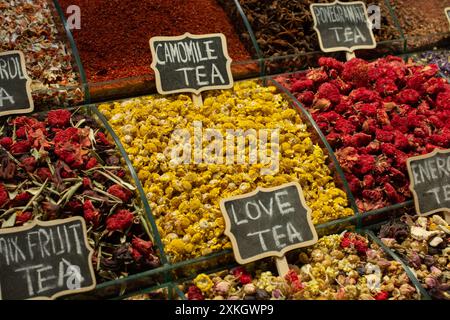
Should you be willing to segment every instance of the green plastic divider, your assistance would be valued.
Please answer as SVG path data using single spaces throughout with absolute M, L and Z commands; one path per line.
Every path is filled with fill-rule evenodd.
M 407 274 L 409 278 L 420 294 L 423 301 L 424 300 L 431 300 L 431 298 L 421 284 L 411 269 L 404 262 L 401 258 L 399 258 L 397 254 L 396 254 L 381 241 L 371 230 L 365 229 L 364 231 L 371 239 L 373 241 L 376 243 L 395 260 L 402 265 L 402 267 Z
M 58 13 L 61 20 L 70 44 L 72 52 L 76 62 L 80 75 L 81 84 L 84 92 L 85 98 L 85 104 L 90 104 L 90 98 L 89 87 L 87 81 L 86 75 L 76 44 L 71 31 L 68 25 L 62 8 L 57 0 L 53 0 L 53 3 Z
M 95 105 L 90 105 L 90 107 L 96 115 L 103 123 L 103 124 L 113 138 L 128 166 L 130 173 L 135 181 L 137 187 L 145 210 L 147 215 L 147 218 L 151 225 L 153 233 L 154 240 L 156 244 L 160 251 L 160 255 L 161 261 L 164 266 L 168 261 L 164 251 L 164 248 L 155 222 L 146 196 L 143 189 L 142 185 L 132 164 L 119 138 L 114 131 L 103 114 L 99 111 Z

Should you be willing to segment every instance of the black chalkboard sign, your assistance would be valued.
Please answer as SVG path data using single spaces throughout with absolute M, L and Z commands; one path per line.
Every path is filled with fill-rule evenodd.
M 26 73 L 24 54 L 20 51 L 0 52 L 0 116 L 15 114 L 31 113 L 34 109 L 34 106 L 31 94 L 31 80 Z
M 311 220 L 311 210 L 306 204 L 300 185 L 296 183 L 289 183 L 278 187 L 266 189 L 258 187 L 254 192 L 222 200 L 220 204 L 222 213 L 225 219 L 226 225 L 225 234 L 231 239 L 236 259 L 239 263 L 243 264 L 270 256 L 283 257 L 286 252 L 298 248 L 311 245 L 317 242 L 317 234 Z
M 91 260 L 93 252 L 87 243 L 85 221 L 80 216 L 67 219 L 48 222 L 36 221 L 29 225 L 21 227 L 0 229 L 0 300 L 45 299 L 53 299 L 60 296 L 75 293 L 88 291 L 95 288 L 96 282 Z
M 450 212 L 450 150 L 436 150 L 432 153 L 407 159 L 407 164 L 410 180 L 410 189 L 414 197 L 415 205 L 417 213 L 421 215 L 428 215 L 433 213 L 445 211 Z
M 231 59 L 228 54 L 225 35 L 221 34 L 193 35 L 186 32 L 184 35 L 175 37 L 154 37 L 150 39 L 150 46 L 153 59 L 151 67 L 155 70 L 157 91 L 161 94 L 166 94 L 186 92 L 190 92 L 197 95 L 206 90 L 221 89 L 230 89 L 233 85 L 233 79 L 231 71 Z
M 312 4 L 310 7 L 314 21 L 314 28 L 318 34 L 319 42 L 322 51 L 326 52 L 343 51 L 347 51 L 352 52 L 359 49 L 370 49 L 376 47 L 376 41 L 368 17 L 366 6 L 363 2 L 359 1 L 344 3 L 336 1 L 329 4 Z

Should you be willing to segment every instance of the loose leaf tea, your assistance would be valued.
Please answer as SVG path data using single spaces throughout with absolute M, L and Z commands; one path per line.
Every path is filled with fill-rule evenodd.
M 386 245 L 395 251 L 408 266 L 413 269 L 417 278 L 433 299 L 446 300 L 450 300 L 450 262 L 449 258 L 450 246 L 450 225 L 438 214 L 427 217 L 412 216 L 416 213 L 411 211 L 409 215 L 405 215 L 401 219 L 388 222 L 382 226 L 379 232 L 379 236 Z
M 36 104 L 51 103 L 55 105 L 72 105 L 82 101 L 83 96 L 79 86 L 79 76 L 74 66 L 70 48 L 66 46 L 64 34 L 58 28 L 59 19 L 54 18 L 55 13 L 51 1 L 43 0 L 28 1 L 24 0 L 15 0 L 13 1 L 1 1 L 0 6 L 0 51 L 20 50 L 24 53 L 28 75 L 33 79 L 31 86 L 33 93 L 33 98 Z
M 320 238 L 317 244 L 307 249 L 302 249 L 295 259 L 289 260 L 291 269 L 285 277 L 275 276 L 268 263 L 257 263 L 209 274 L 201 274 L 191 281 L 184 283 L 181 288 L 189 300 L 297 300 L 405 300 L 420 299 L 420 295 L 414 287 L 400 263 L 394 260 L 375 243 L 371 241 L 366 237 L 355 233 L 347 232 L 341 235 L 335 234 Z
M 13 226 L 21 226 L 34 219 L 48 221 L 75 216 L 83 216 L 87 224 L 89 243 L 94 250 L 93 263 L 98 282 L 117 278 L 157 267 L 160 262 L 151 240 L 151 233 L 145 218 L 145 213 L 135 191 L 135 187 L 128 182 L 127 170 L 121 166 L 121 159 L 115 145 L 111 143 L 104 130 L 97 121 L 84 111 L 53 110 L 47 113 L 33 116 L 10 117 L 3 125 L 0 136 L 0 222 L 3 228 Z
M 429 153 L 438 148 L 450 148 L 450 85 L 447 80 L 438 76 L 438 68 L 435 64 L 424 66 L 406 63 L 399 57 L 389 56 L 370 62 L 356 58 L 344 63 L 331 58 L 323 57 L 319 59 L 320 68 L 285 77 L 281 76 L 276 79 L 288 88 L 310 112 L 331 145 L 344 172 L 352 192 L 361 211 L 375 210 L 411 199 L 406 163 L 408 157 Z
M 228 47 L 231 58 L 235 61 L 249 60 L 250 56 L 236 34 L 232 23 L 218 4 L 213 0 L 144 0 L 138 1 L 126 0 L 122 1 L 102 0 L 98 1 L 80 0 L 61 0 L 60 2 L 64 10 L 71 5 L 76 5 L 80 7 L 82 14 L 82 28 L 73 32 L 88 79 L 92 82 L 97 82 L 137 76 L 154 75 L 150 67 L 152 61 L 148 43 L 149 39 L 155 36 L 178 36 L 187 32 L 194 34 L 223 33 L 228 38 Z
M 334 1 L 318 0 L 293 1 L 289 0 L 271 0 L 267 1 L 249 0 L 239 1 L 253 29 L 259 45 L 265 57 L 276 56 L 281 56 L 316 51 L 320 51 L 317 35 L 313 28 L 314 23 L 310 9 L 310 5 L 314 3 L 331 3 Z M 381 9 L 381 29 L 375 29 L 374 32 L 377 42 L 393 39 L 398 39 L 400 36 L 392 22 L 390 14 L 383 1 L 374 2 L 370 1 L 363 1 L 368 5 L 372 4 L 379 5 Z

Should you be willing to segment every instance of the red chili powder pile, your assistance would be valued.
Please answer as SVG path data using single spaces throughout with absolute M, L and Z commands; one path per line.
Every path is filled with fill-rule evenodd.
M 215 0 L 67 0 L 59 0 L 65 13 L 69 5 L 78 5 L 81 10 L 81 30 L 72 30 L 88 80 L 92 82 L 99 82 L 154 73 L 150 66 L 152 60 L 149 44 L 149 39 L 154 36 L 177 36 L 189 32 L 193 34 L 222 33 L 227 37 L 228 50 L 231 57 L 234 61 L 241 61 L 251 59 L 250 55 L 241 42 L 231 22 L 225 12 Z

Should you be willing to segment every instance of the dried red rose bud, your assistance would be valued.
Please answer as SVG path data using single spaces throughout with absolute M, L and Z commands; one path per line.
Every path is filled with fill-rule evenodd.
M 35 170 L 37 163 L 36 159 L 33 157 L 26 157 L 20 161 L 21 163 L 22 168 L 23 168 L 28 172 L 32 172 Z
M 86 165 L 86 169 L 88 170 L 93 168 L 97 166 L 98 162 L 97 159 L 92 157 L 92 158 L 89 159 Z
M 128 190 L 119 185 L 116 184 L 112 186 L 106 191 L 110 194 L 120 199 L 125 203 L 128 203 L 132 196 L 132 193 Z
M 15 156 L 27 153 L 31 148 L 31 143 L 27 140 L 22 140 L 24 141 L 20 141 L 13 144 L 10 149 L 11 154 Z
M 314 94 L 312 91 L 306 91 L 302 93 L 298 95 L 297 94 L 297 99 L 302 103 L 307 105 L 311 105 L 313 103 L 315 95 Z
M 86 200 L 83 206 L 84 217 L 86 221 L 89 225 L 91 222 L 94 226 L 94 227 L 98 226 L 101 216 L 100 212 L 95 208 L 91 200 Z
M 27 192 L 24 192 L 19 194 L 14 198 L 13 202 L 13 206 L 15 207 L 19 207 L 24 206 L 29 202 L 32 197 L 32 195 Z
M 191 285 L 188 290 L 187 295 L 188 300 L 204 300 L 204 297 L 201 291 L 197 286 L 193 285 Z
M 50 126 L 55 127 L 63 128 L 68 126 L 70 124 L 71 112 L 65 109 L 60 109 L 58 110 L 49 111 L 47 115 L 47 122 Z
M 4 137 L 0 139 L 0 145 L 4 148 L 9 151 L 10 149 L 13 144 L 13 140 L 9 137 Z
M 53 175 L 50 170 L 49 168 L 38 168 L 36 172 L 36 174 L 40 179 L 42 181 L 48 180 L 51 181 L 53 177 Z
M 95 137 L 97 143 L 105 146 L 109 146 L 111 145 L 105 134 L 102 132 L 98 132 Z
M 317 97 L 320 99 L 326 99 L 332 103 L 333 104 L 337 104 L 339 103 L 341 99 L 341 95 L 338 88 L 334 85 L 328 82 L 321 84 L 318 89 L 318 93 Z
M 135 236 L 132 241 L 132 246 L 141 253 L 145 255 L 147 255 L 153 253 L 153 243 L 150 241 L 146 241 L 140 238 Z
M 314 83 L 312 80 L 308 79 L 303 79 L 305 80 L 298 80 L 293 83 L 291 87 L 292 92 L 301 92 L 307 90 L 312 89 L 314 85 Z
M 383 291 L 379 292 L 376 296 L 375 294 L 375 300 L 387 300 L 389 297 L 389 293 L 385 291 Z
M 92 189 L 92 183 L 90 179 L 86 177 L 84 177 L 82 181 L 83 185 L 84 188 L 87 189 Z
M 109 231 L 123 231 L 131 226 L 133 222 L 134 216 L 130 211 L 123 209 L 124 210 L 120 210 L 116 213 L 107 218 L 106 224 Z
M 15 226 L 21 226 L 25 223 L 32 219 L 33 215 L 32 212 L 27 211 L 25 212 L 21 212 L 17 214 L 16 213 L 16 217 Z

